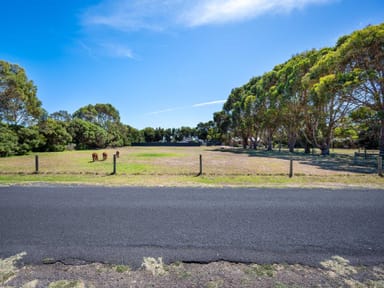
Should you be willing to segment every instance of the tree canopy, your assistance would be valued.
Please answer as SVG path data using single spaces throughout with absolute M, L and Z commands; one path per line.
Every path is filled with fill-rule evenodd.
M 353 121 L 352 112 L 365 107 L 371 111 L 380 122 L 380 131 L 379 144 L 381 155 L 384 154 L 384 24 L 374 26 L 369 26 L 339 39 L 335 47 L 306 51 L 293 56 L 287 62 L 275 66 L 273 70 L 252 79 L 243 86 L 233 89 L 221 111 L 215 114 L 214 119 L 222 138 L 228 142 L 237 137 L 243 138 L 243 146 L 247 146 L 252 139 L 259 144 L 263 144 L 268 150 L 272 149 L 274 141 L 286 142 L 291 152 L 299 139 L 308 152 L 310 147 L 320 148 L 325 156 L 335 138 L 335 128 L 340 136 L 345 123 L 349 123 L 348 130 L 365 128 L 373 131 L 373 127 L 364 127 L 355 121 L 364 121 L 360 118 Z M 353 135 L 357 135 L 363 131 L 358 131 Z
M 24 70 L 20 66 L 3 61 L 0 60 L 0 121 L 3 122 L 15 125 L 20 125 L 30 124 L 37 120 L 42 113 L 41 105 L 43 105 L 36 95 L 37 89 L 31 80 L 28 80 Z

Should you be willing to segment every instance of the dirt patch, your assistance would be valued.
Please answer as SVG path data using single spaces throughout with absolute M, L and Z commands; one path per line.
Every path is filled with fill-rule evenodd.
M 352 267 L 347 260 L 340 257 L 334 257 L 322 263 L 319 268 L 296 265 L 285 265 L 281 264 L 265 265 L 218 262 L 206 264 L 198 264 L 176 263 L 169 265 L 165 265 L 159 260 L 153 259 L 155 270 L 145 264 L 141 269 L 132 271 L 128 266 L 120 265 L 111 265 L 96 263 L 81 266 L 65 265 L 61 263 L 33 266 L 25 266 L 20 268 L 16 276 L 7 283 L 4 287 L 32 287 L 36 288 L 45 287 L 112 287 L 116 288 L 123 287 L 191 287 L 223 288 L 228 287 L 277 287 L 281 288 L 288 287 L 384 287 L 384 265 L 368 267 Z

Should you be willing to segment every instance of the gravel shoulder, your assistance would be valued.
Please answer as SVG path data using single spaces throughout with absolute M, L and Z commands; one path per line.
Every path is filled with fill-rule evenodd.
M 328 260 L 320 263 L 319 267 L 311 267 L 300 265 L 274 264 L 270 265 L 244 264 L 240 263 L 216 262 L 205 264 L 183 263 L 175 263 L 168 265 L 164 265 L 161 260 L 152 258 L 144 259 L 142 268 L 132 271 L 129 266 L 94 263 L 83 265 L 66 265 L 62 263 L 45 264 L 30 266 L 12 267 L 13 273 L 3 274 L 3 284 L 0 276 L 0 287 L 15 287 L 32 288 L 49 287 L 53 288 L 64 287 L 69 288 L 92 287 L 192 287 L 222 288 L 229 287 L 277 287 L 281 288 L 288 287 L 384 287 L 384 264 L 376 266 L 351 266 L 348 260 L 335 256 Z M 0 267 L 4 268 L 0 260 Z M 8 275 L 6 280 L 4 275 Z

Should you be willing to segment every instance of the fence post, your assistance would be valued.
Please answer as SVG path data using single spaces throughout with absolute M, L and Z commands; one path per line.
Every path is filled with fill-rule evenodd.
M 202 175 L 203 171 L 202 157 L 201 153 L 199 157 L 200 164 L 200 168 L 198 176 Z
M 378 174 L 379 176 L 383 176 L 382 161 L 382 157 L 380 154 L 378 157 Z
M 113 157 L 113 170 L 112 174 L 115 175 L 116 175 L 116 154 L 114 154 Z
M 35 174 L 38 174 L 39 172 L 39 156 L 37 155 L 35 155 Z
M 291 158 L 290 162 L 289 173 L 289 178 L 292 178 L 293 176 L 293 161 Z

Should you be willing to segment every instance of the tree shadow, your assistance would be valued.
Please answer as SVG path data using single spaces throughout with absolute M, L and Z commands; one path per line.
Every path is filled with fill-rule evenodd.
M 367 174 L 372 174 L 377 173 L 377 159 L 357 159 L 352 155 L 332 153 L 328 156 L 322 156 L 318 154 L 306 154 L 303 152 L 296 152 L 292 153 L 285 150 L 280 151 L 252 150 L 240 148 L 229 148 L 220 148 L 212 150 L 217 152 L 239 154 L 245 154 L 251 157 L 270 158 L 286 160 L 292 160 L 301 164 L 314 166 L 320 169 L 334 171 Z

